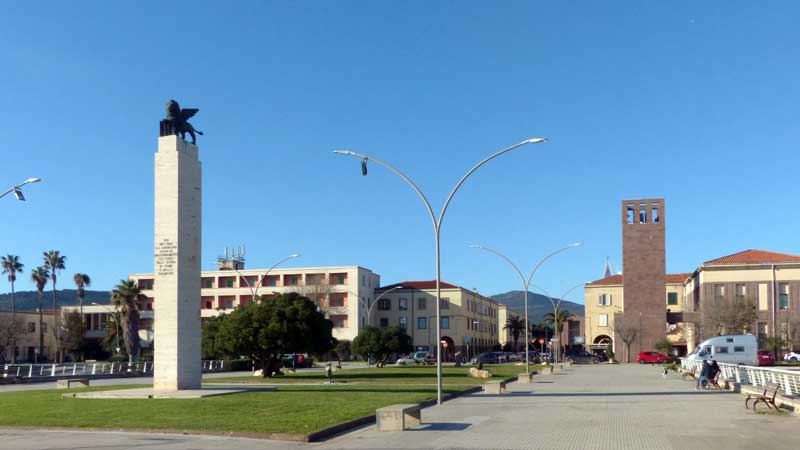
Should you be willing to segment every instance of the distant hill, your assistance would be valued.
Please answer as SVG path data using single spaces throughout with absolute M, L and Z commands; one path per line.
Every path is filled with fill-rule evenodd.
M 529 292 L 528 297 L 529 319 L 531 323 L 542 321 L 545 314 L 553 312 L 553 306 L 549 299 L 545 296 L 537 293 Z M 524 313 L 524 291 L 510 291 L 505 293 L 491 296 L 492 299 L 504 304 L 522 314 Z M 576 315 L 584 316 L 584 305 L 579 304 L 565 300 L 562 300 L 559 308 L 568 310 Z M 553 300 L 558 301 L 558 299 Z
M 20 311 L 35 311 L 37 306 L 38 298 L 38 293 L 35 291 L 21 291 L 16 293 L 16 308 Z M 58 306 L 71 306 L 78 305 L 77 291 L 73 289 L 56 290 L 57 302 Z M 95 302 L 99 304 L 110 304 L 110 291 L 101 291 L 85 290 L 84 306 Z M 0 310 L 11 310 L 11 293 L 0 294 Z M 52 290 L 46 290 L 43 294 L 42 300 L 46 311 L 52 304 Z

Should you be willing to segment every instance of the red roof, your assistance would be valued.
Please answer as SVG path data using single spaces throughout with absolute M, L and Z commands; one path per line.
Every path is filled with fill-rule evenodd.
M 623 282 L 623 274 L 617 274 L 611 276 L 600 279 L 587 284 L 596 285 L 621 285 Z M 665 274 L 665 283 L 681 283 L 692 274 L 688 273 L 679 273 L 677 274 Z
M 752 264 L 775 263 L 800 262 L 800 256 L 761 250 L 750 249 L 705 262 L 704 265 L 723 264 Z
M 431 280 L 429 281 L 406 281 L 382 287 L 377 290 L 384 291 L 395 287 L 402 286 L 403 288 L 423 290 L 424 289 L 436 289 L 436 280 Z M 445 289 L 449 289 L 458 288 L 458 286 L 442 281 L 440 283 L 440 288 Z

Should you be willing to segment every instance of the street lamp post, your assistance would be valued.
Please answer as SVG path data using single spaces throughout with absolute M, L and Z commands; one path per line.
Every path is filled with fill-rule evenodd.
M 371 326 L 371 314 L 372 310 L 381 298 L 387 294 L 395 290 L 404 288 L 404 286 L 400 285 L 387 290 L 380 295 L 374 300 L 372 304 L 368 306 L 364 304 L 364 303 L 359 296 L 347 290 L 347 292 L 356 296 L 360 304 L 367 309 L 367 326 Z
M 39 178 L 28 178 L 28 179 L 19 184 L 12 187 L 0 194 L 0 199 L 8 194 L 13 192 L 16 198 L 21 201 L 25 201 L 25 198 L 21 188 L 22 187 L 28 184 L 40 182 L 42 180 Z
M 281 264 L 291 259 L 301 256 L 300 254 L 291 254 L 272 265 L 262 276 L 260 281 L 257 280 L 257 285 L 254 289 L 247 278 L 238 269 L 234 269 L 237 274 L 238 274 L 240 279 L 244 279 L 245 283 L 251 292 L 251 301 L 253 302 L 257 301 L 257 294 L 258 290 L 261 286 L 263 284 L 263 280 L 267 278 L 268 274 L 275 268 Z
M 553 256 L 559 253 L 578 246 L 583 245 L 580 243 L 575 243 L 557 250 L 545 256 L 535 265 L 528 278 L 526 279 L 516 264 L 510 260 L 510 258 L 495 250 L 478 245 L 471 245 L 471 247 L 492 253 L 506 261 L 511 266 L 519 277 L 523 285 L 524 299 L 525 327 L 525 347 L 526 355 L 525 359 L 526 365 L 526 373 L 530 374 L 529 341 L 529 328 L 528 305 L 528 291 L 535 273 L 543 263 Z
M 121 349 L 119 342 L 120 328 L 119 311 L 117 306 L 117 312 L 116 310 L 117 317 L 115 320 L 117 330 L 116 335 L 116 348 L 117 356 L 119 356 Z M 113 314 L 115 313 L 112 310 L 106 306 L 92 301 L 92 305 L 100 306 Z
M 584 283 L 580 283 L 570 288 L 561 295 L 557 302 L 541 287 L 533 284 L 532 286 L 542 291 L 550 301 L 554 309 L 554 320 L 553 318 L 554 333 L 553 338 L 556 344 L 555 349 L 555 354 L 553 359 L 554 363 L 558 363 L 558 357 L 560 353 L 560 334 L 558 328 L 558 307 L 563 299 L 576 288 L 584 285 Z
M 470 176 L 479 168 L 494 158 L 527 144 L 534 144 L 548 142 L 543 138 L 533 138 L 521 142 L 496 152 L 480 161 L 460 178 L 446 199 L 437 219 L 428 199 L 416 184 L 401 171 L 388 163 L 366 155 L 347 150 L 337 150 L 333 153 L 349 156 L 353 156 L 361 159 L 362 169 L 362 174 L 366 175 L 366 162 L 372 161 L 392 171 L 412 187 L 424 203 L 433 225 L 434 231 L 437 301 L 436 305 L 437 379 L 437 404 L 442 405 L 442 369 L 441 346 L 441 313 L 440 309 L 441 297 L 440 235 L 443 218 L 451 201 L 455 194 L 466 180 Z

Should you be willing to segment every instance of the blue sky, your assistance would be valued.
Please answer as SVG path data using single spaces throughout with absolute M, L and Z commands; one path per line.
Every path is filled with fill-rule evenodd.
M 362 265 L 380 273 L 384 283 L 434 278 L 433 229 L 418 198 L 399 178 L 374 164 L 363 178 L 357 160 L 332 155 L 333 149 L 350 148 L 393 163 L 418 183 L 438 209 L 457 179 L 477 161 L 498 149 L 530 137 L 548 137 L 551 143 L 526 147 L 489 163 L 464 185 L 447 212 L 442 233 L 443 278 L 489 295 L 521 287 L 500 259 L 466 247 L 473 242 L 499 249 L 528 269 L 547 252 L 578 240 L 586 245 L 556 257 L 541 270 L 537 282 L 555 296 L 575 284 L 600 277 L 607 255 L 617 271 L 621 265 L 620 201 L 627 198 L 666 197 L 667 271 L 690 271 L 705 260 L 753 247 L 799 254 L 797 168 L 800 61 L 797 57 L 799 5 L 795 2 L 430 2 L 336 2 L 138 2 L 121 7 L 111 2 L 20 2 L 6 4 L 0 17 L 0 150 L 0 185 L 10 185 L 34 175 L 46 181 L 26 188 L 27 203 L 0 199 L 0 254 L 19 254 L 27 268 L 17 289 L 29 289 L 28 270 L 40 263 L 42 250 L 58 249 L 69 258 L 63 284 L 77 271 L 90 273 L 97 289 L 107 289 L 130 272 L 152 271 L 153 159 L 165 101 L 175 97 L 183 106 L 201 108 L 193 124 L 207 134 L 199 138 L 204 181 L 203 260 L 212 263 L 225 245 L 247 245 L 249 267 L 263 267 L 292 252 L 302 253 L 295 266 Z M 582 290 L 575 290 L 568 299 L 582 302 Z M 3 279 L 0 291 L 11 290 Z

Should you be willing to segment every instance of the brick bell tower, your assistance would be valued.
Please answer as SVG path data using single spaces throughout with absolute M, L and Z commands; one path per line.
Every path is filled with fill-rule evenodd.
M 662 199 L 623 200 L 621 206 L 623 258 L 623 313 L 621 318 L 626 326 L 637 325 L 639 330 L 638 337 L 630 344 L 630 353 L 632 360 L 639 352 L 655 350 L 655 343 L 665 336 L 667 322 L 665 300 L 666 293 L 665 276 L 666 272 L 665 241 L 665 203 Z M 618 349 L 622 349 L 622 341 L 615 344 Z

